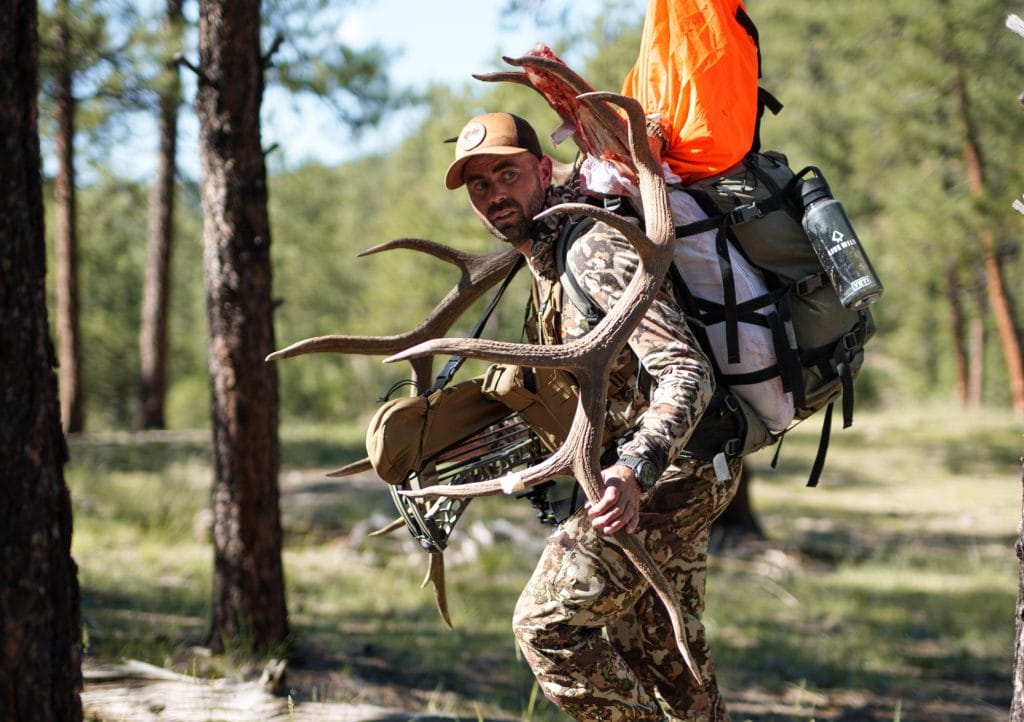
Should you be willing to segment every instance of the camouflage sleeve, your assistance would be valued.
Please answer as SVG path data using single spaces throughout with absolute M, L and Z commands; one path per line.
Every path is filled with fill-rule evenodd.
M 714 383 L 712 367 L 695 339 L 667 281 L 646 315 L 627 342 L 642 365 L 655 382 L 646 411 L 642 414 L 635 435 L 620 450 L 621 454 L 635 455 L 648 460 L 664 471 L 688 440 L 712 396 Z M 572 245 L 565 263 L 589 296 L 607 311 L 621 296 L 637 268 L 639 257 L 622 235 L 605 224 L 599 223 Z

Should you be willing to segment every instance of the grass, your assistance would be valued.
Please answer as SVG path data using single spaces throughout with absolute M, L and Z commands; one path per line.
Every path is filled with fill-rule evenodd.
M 802 487 L 817 445 L 816 420 L 788 436 L 774 471 L 768 453 L 753 457 L 753 502 L 769 540 L 713 555 L 709 574 L 707 627 L 723 690 L 737 722 L 836 720 L 927 722 L 1005 719 L 1008 711 L 1018 566 L 1013 547 L 1021 514 L 1020 428 L 1007 414 L 932 408 L 859 413 L 852 429 L 834 432 L 826 472 L 818 489 Z M 540 721 L 565 719 L 538 692 L 508 630 L 512 608 L 538 554 L 543 532 L 526 503 L 500 498 L 474 500 L 455 535 L 448 557 L 448 591 L 455 631 L 440 623 L 429 591 L 419 589 L 427 559 L 402 530 L 383 539 L 365 538 L 366 531 L 394 517 L 385 487 L 325 478 L 324 472 L 361 456 L 360 431 L 284 426 L 281 480 L 289 615 L 296 638 L 294 668 L 307 671 L 297 699 L 342 699 L 353 691 L 339 681 L 357 677 L 434 712 Z M 67 475 L 75 512 L 74 554 L 80 569 L 88 658 L 107 661 L 129 656 L 192 674 L 239 674 L 238 660 L 208 658 L 196 647 L 209 625 L 212 554 L 206 524 L 210 477 L 208 440 L 203 433 L 91 436 L 73 439 Z M 500 533 L 497 518 L 529 533 L 486 543 L 485 529 Z

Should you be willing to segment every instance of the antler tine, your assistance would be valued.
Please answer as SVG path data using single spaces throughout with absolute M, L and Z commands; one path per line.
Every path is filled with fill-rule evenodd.
M 398 518 L 390 522 L 385 526 L 381 528 L 368 533 L 367 536 L 374 537 L 383 536 L 402 528 L 406 527 L 406 523 L 403 517 L 398 517 Z
M 526 68 L 525 73 L 529 81 L 529 85 L 540 92 L 555 110 L 559 112 L 562 102 L 556 93 L 546 93 L 538 86 L 551 85 L 544 82 L 543 73 L 553 76 L 566 85 L 577 99 L 594 94 L 594 89 L 580 76 L 568 66 L 556 58 L 537 54 L 546 50 L 538 46 L 537 50 L 519 58 L 502 57 L 506 63 Z M 593 122 L 600 126 L 600 135 L 609 146 L 606 150 L 624 156 L 628 155 L 629 145 L 622 135 L 628 131 L 623 120 L 607 103 L 588 103 L 590 115 L 588 120 L 580 116 L 576 117 L 577 131 L 589 135 L 595 130 Z M 603 93 L 601 99 L 619 104 L 615 95 Z M 587 147 L 580 146 L 582 150 L 587 151 Z
M 472 78 L 486 82 L 511 82 L 524 85 L 532 86 L 531 82 L 525 73 L 512 71 L 500 71 L 495 72 L 476 74 L 472 74 Z
M 453 628 L 448 608 L 446 590 L 443 553 L 439 552 L 430 552 L 427 574 L 422 583 L 421 588 L 430 583 L 433 587 L 436 605 L 438 612 L 449 628 Z
M 614 213 L 585 204 L 569 203 L 552 207 L 537 217 L 542 217 L 556 213 L 578 213 L 593 216 L 616 228 L 636 247 L 641 258 L 641 268 L 635 275 L 620 300 L 590 334 L 565 344 L 550 346 L 514 343 L 484 339 L 452 338 L 434 338 L 405 349 L 385 359 L 386 363 L 445 353 L 462 355 L 467 357 L 548 368 L 560 368 L 570 370 L 575 374 L 583 373 L 592 367 L 592 355 L 599 352 L 607 353 L 608 346 L 616 345 L 616 354 L 646 312 L 650 299 L 643 303 L 644 297 L 648 296 L 652 299 L 664 276 L 671 258 L 671 248 L 665 249 L 653 242 L 635 225 Z M 644 256 L 653 256 L 659 249 L 663 258 L 656 264 L 645 262 Z
M 645 112 L 639 102 L 627 96 L 605 92 L 591 92 L 579 96 L 579 100 L 595 110 L 606 107 L 604 103 L 609 102 L 619 105 L 627 114 L 628 141 L 632 157 L 638 171 L 638 182 L 642 200 L 647 234 L 654 242 L 671 248 L 675 238 L 675 233 L 671 211 L 661 170 L 648 141 Z
M 440 243 L 424 239 L 408 237 L 387 241 L 357 253 L 357 257 L 363 257 L 395 249 L 404 249 L 417 251 L 427 254 L 456 266 L 465 273 L 469 273 L 470 268 L 495 256 L 502 255 L 502 251 L 486 254 L 474 254 L 465 252 Z
M 267 361 L 274 361 L 311 353 L 348 353 L 368 355 L 391 354 L 427 339 L 443 336 L 457 319 L 486 291 L 506 275 L 517 260 L 518 252 L 514 249 L 506 249 L 496 253 L 476 255 L 459 252 L 441 245 L 415 239 L 404 239 L 372 248 L 363 253 L 374 253 L 398 247 L 415 248 L 457 265 L 464 271 L 459 281 L 420 325 L 405 333 L 389 336 L 330 335 L 305 339 L 267 355 Z
M 372 470 L 372 464 L 369 458 L 366 457 L 362 459 L 348 464 L 338 469 L 326 473 L 326 476 L 332 478 L 341 478 L 351 476 Z
M 565 64 L 552 59 L 531 54 L 517 57 L 502 56 L 502 60 L 508 64 L 518 67 L 535 68 L 554 74 L 568 84 L 579 95 L 592 91 L 593 87 L 578 74 Z

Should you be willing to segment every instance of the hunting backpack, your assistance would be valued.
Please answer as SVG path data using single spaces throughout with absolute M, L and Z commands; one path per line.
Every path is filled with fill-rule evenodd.
M 865 344 L 876 331 L 869 309 L 852 310 L 844 307 L 802 225 L 803 205 L 800 198 L 801 174 L 792 172 L 784 155 L 770 152 L 751 153 L 730 172 L 704 179 L 682 189 L 694 199 L 708 218 L 675 228 L 678 243 L 686 243 L 688 237 L 713 230 L 721 283 L 721 303 L 697 297 L 690 291 L 677 264 L 669 269 L 674 294 L 691 322 L 691 328 L 715 369 L 719 389 L 730 390 L 778 376 L 784 391 L 792 394 L 793 420 L 786 428 L 772 432 L 746 404 L 731 402 L 730 410 L 741 417 L 741 437 L 724 450 L 728 456 L 742 456 L 779 441 L 795 424 L 825 409 L 818 451 L 807 484 L 815 487 L 820 477 L 828 447 L 834 402 L 841 401 L 844 429 L 852 424 L 854 405 L 854 380 L 863 365 Z M 565 295 L 591 325 L 596 324 L 604 313 L 567 269 L 566 258 L 572 244 L 594 223 L 586 217 L 569 225 L 556 246 L 556 257 Z M 771 366 L 741 375 L 729 375 L 722 367 L 743 358 L 741 323 L 768 329 L 776 362 Z M 731 248 L 763 276 L 766 292 L 757 297 L 737 302 Z M 708 329 L 723 324 L 727 359 L 709 343 Z M 630 206 L 625 199 L 615 199 L 620 213 Z

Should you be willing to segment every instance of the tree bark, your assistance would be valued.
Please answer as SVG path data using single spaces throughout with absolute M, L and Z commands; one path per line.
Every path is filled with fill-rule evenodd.
M 1022 493 L 1021 522 L 1018 528 L 1018 539 L 1015 546 L 1018 559 L 1018 592 L 1015 611 L 1015 643 L 1013 661 L 1012 681 L 1011 722 L 1024 722 L 1024 495 Z M 1024 490 L 1024 455 L 1020 458 L 1022 490 Z M 1020 19 L 1016 16 L 1011 17 L 1019 23 Z M 1018 206 L 1017 211 L 1024 213 Z
M 1015 619 L 1015 646 L 1014 650 L 1012 684 L 1013 689 L 1010 722 L 1024 722 L 1024 521 L 1018 529 L 1019 535 L 1016 545 L 1016 550 L 1019 566 L 1018 576 L 1019 580 Z M 1024 489 L 1024 457 L 1021 461 L 1022 473 L 1022 489 Z M 1024 497 L 1022 497 L 1021 519 L 1024 520 Z
M 147 252 L 140 335 L 141 398 L 138 426 L 147 429 L 162 429 L 166 427 L 164 412 L 167 388 L 168 312 L 170 285 L 170 268 L 174 233 L 177 121 L 181 93 L 178 67 L 168 52 L 160 96 L 160 145 L 155 179 L 150 193 L 147 230 Z M 166 42 L 176 51 L 181 50 L 182 0 L 167 0 L 164 30 Z
M 987 281 L 988 299 L 993 312 L 1009 379 L 1013 412 L 1020 418 L 1024 418 L 1024 356 L 1011 301 L 1003 276 L 1002 265 L 991 229 L 980 229 L 979 237 L 984 255 L 984 268 Z
M 76 181 L 74 144 L 76 103 L 73 93 L 73 81 L 70 33 L 67 22 L 71 12 L 67 0 L 60 0 L 54 30 L 54 42 L 57 64 L 54 82 L 56 125 L 55 145 L 58 162 L 58 170 L 55 182 L 56 214 L 55 226 L 57 327 L 61 419 L 66 433 L 81 432 L 84 426 L 82 374 L 80 360 L 80 331 L 76 212 Z
M 969 327 L 970 359 L 970 368 L 968 388 L 968 406 L 972 408 L 980 408 L 983 400 L 985 369 L 985 315 L 987 306 L 984 288 L 985 284 L 980 280 L 974 284 L 973 289 L 975 300 L 976 313 L 972 316 Z
M 964 337 L 965 319 L 964 308 L 962 300 L 962 289 L 959 279 L 956 265 L 952 265 L 947 268 L 947 286 L 946 290 L 950 313 L 950 330 L 953 343 L 954 359 L 956 363 L 956 381 L 955 385 L 957 398 L 963 406 L 968 405 L 969 399 L 970 378 L 969 349 Z
M 4 400 L 0 423 L 0 659 L 0 720 L 78 721 L 82 720 L 80 599 L 76 565 L 71 556 L 71 504 L 62 469 L 67 457 L 60 422 L 54 352 L 49 332 L 46 304 L 45 251 L 40 151 L 37 122 L 38 64 L 37 6 L 34 0 L 0 0 L 0 123 L 0 337 L 0 395 Z
M 204 266 L 210 338 L 209 360 L 213 405 L 212 414 L 215 477 L 212 498 L 215 521 L 214 615 L 211 642 L 216 650 L 228 641 L 261 651 L 284 643 L 289 635 L 281 556 L 282 534 L 279 512 L 278 387 L 275 366 L 263 360 L 275 347 L 272 318 L 270 242 L 265 163 L 260 142 L 260 108 L 263 90 L 263 60 L 260 53 L 260 3 L 240 0 L 201 0 L 199 22 L 200 73 L 196 107 L 200 121 L 201 183 L 204 247 Z

